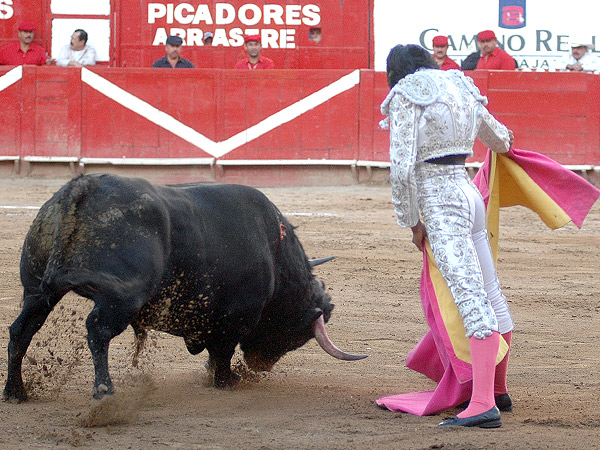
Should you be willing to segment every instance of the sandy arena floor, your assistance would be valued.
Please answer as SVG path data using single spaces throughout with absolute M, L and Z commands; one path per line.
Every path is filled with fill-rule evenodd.
M 580 231 L 572 224 L 552 232 L 530 211 L 519 207 L 502 210 L 499 273 L 516 322 L 509 374 L 509 389 L 515 405 L 514 413 L 504 413 L 501 429 L 437 429 L 437 422 L 457 409 L 426 418 L 380 410 L 373 402 L 380 395 L 434 388 L 432 381 L 403 367 L 404 357 L 426 331 L 418 291 L 422 255 L 411 244 L 410 231 L 395 226 L 388 185 L 359 185 L 347 187 L 277 188 L 262 189 L 295 225 L 309 257 L 337 256 L 336 260 L 314 270 L 327 285 L 336 305 L 328 329 L 331 339 L 345 351 L 370 354 L 366 361 L 340 362 L 323 353 L 314 340 L 283 358 L 269 374 L 250 377 L 232 392 L 212 388 L 203 368 L 207 355 L 189 356 L 181 339 L 151 332 L 152 341 L 141 356 L 141 368 L 131 367 L 133 335 L 130 328 L 112 342 L 110 357 L 111 373 L 117 392 L 111 402 L 91 407 L 92 365 L 85 338 L 84 321 L 92 303 L 72 294 L 63 299 L 33 341 L 23 367 L 32 400 L 21 405 L 0 403 L 0 447 L 5 448 L 70 448 L 74 446 L 109 449 L 142 448 L 253 449 L 560 449 L 600 449 L 600 347 L 598 343 L 600 318 L 600 202 L 595 205 Z M 0 269 L 3 281 L 0 287 L 0 383 L 6 381 L 8 327 L 18 314 L 22 293 L 18 273 L 21 244 L 37 210 L 23 207 L 39 207 L 67 180 L 0 179 Z

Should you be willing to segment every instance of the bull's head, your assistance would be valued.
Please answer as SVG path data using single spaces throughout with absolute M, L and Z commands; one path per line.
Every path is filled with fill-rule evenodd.
M 325 330 L 325 324 L 329 319 L 334 305 L 330 302 L 331 298 L 325 291 L 325 285 L 311 275 L 309 301 L 303 302 L 300 309 L 290 310 L 280 310 L 278 305 L 272 303 L 266 306 L 261 320 L 257 328 L 241 344 L 246 362 L 251 369 L 256 371 L 271 370 L 272 366 L 286 353 L 298 348 L 314 337 L 322 348 L 329 354 L 339 359 L 348 360 L 356 360 L 366 358 L 366 355 L 352 355 L 339 350 L 329 339 Z

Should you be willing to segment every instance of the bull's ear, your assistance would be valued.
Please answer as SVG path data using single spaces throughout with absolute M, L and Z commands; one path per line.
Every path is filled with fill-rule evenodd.
M 304 315 L 301 320 L 302 326 L 307 326 L 312 328 L 315 322 L 319 317 L 323 315 L 324 311 L 320 308 L 314 308 L 310 310 L 309 310 L 304 313 Z
M 315 308 L 311 311 L 311 315 L 310 322 L 312 323 L 322 315 L 323 315 L 323 310 L 319 308 Z
M 331 313 L 335 305 L 332 303 L 328 303 L 324 308 L 323 315 L 325 323 L 327 323 L 329 320 L 331 316 Z

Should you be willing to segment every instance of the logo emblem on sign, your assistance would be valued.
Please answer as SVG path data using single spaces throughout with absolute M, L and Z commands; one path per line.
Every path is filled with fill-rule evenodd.
M 499 0 L 499 27 L 504 28 L 513 29 L 525 27 L 526 25 L 526 0 Z

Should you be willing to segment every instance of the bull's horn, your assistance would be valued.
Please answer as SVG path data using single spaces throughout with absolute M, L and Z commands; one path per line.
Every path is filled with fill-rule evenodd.
M 358 360 L 366 358 L 369 355 L 354 355 L 343 352 L 334 345 L 328 337 L 325 328 L 324 318 L 321 314 L 313 323 L 313 329 L 316 340 L 323 350 L 330 355 L 338 359 L 350 361 L 351 360 Z
M 317 259 L 313 259 L 309 260 L 310 264 L 312 267 L 325 263 L 334 259 L 335 259 L 335 256 L 331 256 L 329 257 L 321 258 Z

